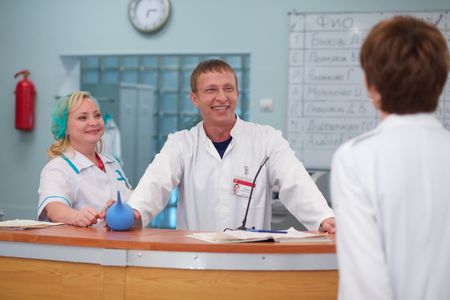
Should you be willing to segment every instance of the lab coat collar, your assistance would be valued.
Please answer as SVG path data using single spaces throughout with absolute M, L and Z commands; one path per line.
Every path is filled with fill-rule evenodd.
M 442 125 L 436 118 L 433 113 L 418 113 L 416 114 L 409 114 L 405 115 L 391 114 L 386 117 L 379 125 L 380 129 L 396 127 L 402 126 L 419 125 L 424 126 L 441 127 Z
M 233 140 L 238 140 L 242 131 L 243 125 L 243 121 L 238 117 L 240 116 L 236 115 L 236 122 L 232 129 L 230 133 L 233 138 Z
M 88 167 L 94 166 L 94 163 L 92 162 L 82 154 L 79 152 L 75 150 L 66 150 L 63 152 L 63 156 L 70 160 L 73 165 L 80 171 L 83 169 L 90 168 Z M 99 154 L 100 158 L 102 159 L 103 163 L 113 163 L 114 161 L 113 159 L 109 157 L 102 154 Z
M 208 136 L 207 136 L 203 126 L 203 122 L 201 122 L 197 125 L 198 127 L 200 139 L 203 143 L 207 150 L 217 161 L 221 161 L 233 147 L 237 144 L 238 144 L 239 138 L 239 134 L 238 134 L 241 130 L 243 120 L 242 122 L 236 114 L 236 121 L 233 127 L 230 132 L 232 139 L 225 152 L 223 157 L 221 158 L 214 146 L 213 143 Z
M 235 143 L 237 139 L 238 141 L 240 134 L 238 133 L 242 132 L 243 122 L 236 113 L 236 122 L 230 132 L 230 134 L 233 138 L 232 143 Z M 212 142 L 207 135 L 204 129 L 203 124 L 205 122 L 201 121 L 197 126 L 200 133 L 201 140 L 205 143 L 207 143 Z
M 99 153 L 99 155 L 101 159 L 104 163 L 112 163 L 116 160 L 115 159 L 107 155 Z

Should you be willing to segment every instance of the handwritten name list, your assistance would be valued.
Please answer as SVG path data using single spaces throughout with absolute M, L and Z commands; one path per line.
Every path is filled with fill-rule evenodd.
M 306 167 L 312 169 L 328 169 L 334 152 L 338 146 L 347 140 L 373 128 L 379 123 L 379 116 L 368 98 L 364 84 L 364 74 L 359 63 L 359 50 L 370 29 L 381 20 L 397 15 L 413 15 L 435 24 L 450 42 L 450 17 L 448 11 L 433 11 L 435 12 L 353 13 L 310 14 L 289 13 L 289 45 L 287 127 L 287 137 L 298 158 L 303 161 Z M 440 98 L 440 103 L 436 114 L 446 127 L 450 130 L 450 85 L 448 81 Z

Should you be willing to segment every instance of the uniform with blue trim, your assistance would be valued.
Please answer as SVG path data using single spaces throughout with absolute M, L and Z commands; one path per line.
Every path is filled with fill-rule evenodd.
M 99 155 L 104 164 L 106 172 L 104 172 L 82 154 L 76 151 L 67 151 L 62 155 L 57 157 L 49 161 L 43 169 L 41 173 L 39 190 L 38 191 L 39 198 L 38 215 L 38 219 L 48 221 L 48 218 L 44 209 L 47 204 L 53 202 L 60 202 L 74 209 L 79 210 L 88 206 L 93 208 L 99 211 L 106 206 L 106 202 L 111 199 L 116 199 L 117 191 L 120 191 L 122 199 L 126 201 L 131 194 L 132 190 L 127 178 L 119 163 L 108 156 L 100 154 Z

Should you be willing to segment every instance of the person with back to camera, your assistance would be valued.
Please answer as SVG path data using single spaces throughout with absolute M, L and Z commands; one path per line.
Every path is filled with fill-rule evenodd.
M 167 205 L 169 193 L 176 187 L 180 188 L 177 211 L 177 229 L 195 230 L 221 231 L 227 228 L 234 229 L 241 225 L 246 209 L 253 179 L 265 157 L 270 158 L 261 170 L 255 185 L 246 225 L 258 229 L 270 229 L 271 223 L 272 188 L 279 185 L 279 197 L 292 214 L 298 218 L 308 229 L 334 233 L 334 214 L 327 204 L 324 198 L 279 131 L 270 127 L 247 122 L 238 118 L 235 111 L 239 94 L 237 79 L 235 72 L 230 65 L 221 60 L 211 59 L 200 63 L 193 72 L 191 78 L 191 99 L 194 106 L 198 108 L 203 120 L 190 130 L 183 130 L 170 135 L 161 151 L 147 169 L 129 200 L 128 204 L 135 209 L 137 219 L 145 226 Z
M 106 204 L 108 200 L 115 198 L 118 190 L 125 201 L 131 193 L 131 188 L 119 163 L 111 158 L 100 154 L 101 138 L 104 132 L 104 123 L 97 100 L 87 92 L 79 91 L 60 98 L 57 102 L 52 115 L 52 132 L 56 140 L 48 150 L 48 155 L 51 160 L 46 164 L 41 173 L 40 184 L 38 192 L 39 196 L 38 216 L 39 220 L 49 220 L 53 222 L 59 222 L 82 227 L 90 226 L 97 223 L 99 212 Z
M 450 295 L 450 134 L 433 115 L 448 75 L 450 64 L 449 52 L 445 38 L 434 25 L 412 17 L 398 16 L 378 23 L 370 32 L 364 42 L 360 54 L 360 60 L 364 73 L 368 94 L 374 106 L 380 112 L 381 122 L 377 128 L 345 143 L 336 151 L 332 164 L 331 187 L 333 206 L 336 212 L 337 232 L 336 236 L 339 273 L 339 298 L 348 300 L 355 299 L 409 299 L 449 299 Z

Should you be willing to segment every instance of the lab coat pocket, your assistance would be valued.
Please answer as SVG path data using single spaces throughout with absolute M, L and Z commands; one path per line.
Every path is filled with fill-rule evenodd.
M 260 166 L 253 166 L 247 162 L 242 165 L 244 165 L 243 169 L 237 168 L 237 175 L 233 179 L 233 193 L 236 197 L 236 200 L 241 202 L 242 207 L 246 208 L 250 199 L 250 208 L 257 208 L 264 207 L 266 191 L 266 181 L 265 179 L 267 175 L 265 166 L 261 169 L 255 180 L 256 174 Z
M 258 186 L 257 185 L 253 188 L 253 192 L 250 191 L 248 195 L 245 197 L 240 196 L 236 197 L 238 201 L 241 201 L 242 205 L 242 207 L 246 208 L 248 204 L 249 200 L 250 202 L 250 208 L 259 208 L 264 206 L 265 199 L 264 195 L 265 189 L 263 190 L 257 190 Z

